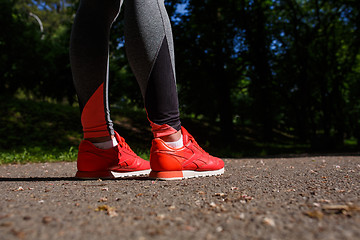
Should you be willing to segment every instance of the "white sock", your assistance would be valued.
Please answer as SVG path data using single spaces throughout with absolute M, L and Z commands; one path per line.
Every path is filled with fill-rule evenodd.
M 115 137 L 114 136 L 111 140 L 104 142 L 96 143 L 94 143 L 92 144 L 98 148 L 103 149 L 106 149 L 104 150 L 112 148 L 118 145 L 118 143 Z
M 179 148 L 183 147 L 183 136 L 181 135 L 180 139 L 176 141 L 172 142 L 166 142 L 164 143 L 171 147 L 174 148 Z

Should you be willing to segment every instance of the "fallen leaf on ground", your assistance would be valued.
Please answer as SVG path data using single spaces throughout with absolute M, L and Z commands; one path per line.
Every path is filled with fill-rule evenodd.
M 324 205 L 322 208 L 323 210 L 336 211 L 349 210 L 349 206 L 345 205 Z
M 214 203 L 215 202 L 211 202 L 210 201 L 209 206 L 217 212 L 219 213 L 220 212 L 226 212 L 228 211 L 223 205 Z
M 308 211 L 303 214 L 307 215 L 309 217 L 321 220 L 322 219 L 324 215 L 322 211 L 316 210 L 312 211 Z
M 14 224 L 11 222 L 4 222 L 0 224 L 1 227 L 10 227 Z
M 275 227 L 275 223 L 274 219 L 267 217 L 265 217 L 262 222 L 266 225 L 273 227 Z
M 11 229 L 11 233 L 15 236 L 20 239 L 24 239 L 25 237 L 25 233 L 23 231 L 19 230 Z
M 115 208 L 111 207 L 107 205 L 100 205 L 102 206 L 98 206 L 95 210 L 96 211 L 106 211 L 109 216 L 112 217 L 118 216 L 117 212 L 116 212 Z
M 352 204 L 346 205 L 335 204 L 333 205 L 324 205 L 322 208 L 323 211 L 330 214 L 332 213 L 335 214 L 346 214 L 353 211 L 360 211 L 360 207 L 359 206 L 351 205 Z
M 231 193 L 224 195 L 226 196 L 221 196 L 225 199 L 222 199 L 226 202 L 236 202 L 240 201 L 241 203 L 245 203 L 250 201 L 253 200 L 253 197 L 249 196 L 249 195 L 237 192 L 233 192 L 235 193 Z
M 218 205 L 213 202 L 212 201 L 209 205 L 214 208 L 216 208 Z
M 223 227 L 219 226 L 216 228 L 216 232 L 222 232 L 223 231 Z
M 42 220 L 43 223 L 46 224 L 47 224 L 53 221 L 54 219 L 52 217 L 48 216 L 44 216 Z
M 161 221 L 165 219 L 166 217 L 166 215 L 164 214 L 157 214 L 156 218 Z
M 105 197 L 101 197 L 103 198 L 100 198 L 98 202 L 107 202 L 109 200 Z
M 172 205 L 168 207 L 169 210 L 173 210 L 176 209 L 176 206 Z
M 16 189 L 12 191 L 24 191 L 24 188 L 20 186 L 21 187 L 19 187 Z
M 308 211 L 304 213 L 306 215 L 313 218 L 322 219 L 324 215 L 325 214 L 329 215 L 330 214 L 340 214 L 349 215 L 353 212 L 355 212 L 360 211 L 360 207 L 350 203 L 346 205 L 344 204 L 328 204 L 321 207 L 321 210 Z
M 227 194 L 225 193 L 215 193 L 215 196 L 225 197 Z
M 245 213 L 239 213 L 241 214 L 234 215 L 233 218 L 241 220 L 244 220 L 245 218 Z

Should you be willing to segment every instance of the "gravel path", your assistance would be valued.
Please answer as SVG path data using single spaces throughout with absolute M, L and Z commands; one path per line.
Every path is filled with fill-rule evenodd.
M 360 239 L 360 156 L 320 156 L 313 157 L 254 159 L 226 159 L 226 171 L 223 176 L 174 181 L 155 181 L 143 178 L 116 180 L 79 181 L 73 178 L 76 168 L 76 163 L 54 163 L 15 165 L 0 165 L 1 200 L 0 207 L 0 239 L 85 239 L 132 239 L 136 240 L 155 239 L 300 239 Z

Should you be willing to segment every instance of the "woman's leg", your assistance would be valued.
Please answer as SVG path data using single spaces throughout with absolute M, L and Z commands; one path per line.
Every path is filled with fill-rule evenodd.
M 224 173 L 224 162 L 220 159 L 209 155 L 199 146 L 191 135 L 181 126 L 179 114 L 178 99 L 176 87 L 174 52 L 172 33 L 169 18 L 165 9 L 164 0 L 125 0 L 125 43 L 128 59 L 138 82 L 139 83 L 154 136 L 150 153 L 150 162 L 152 170 L 150 177 L 158 179 L 169 180 L 193 177 L 217 175 Z
M 110 116 L 108 101 L 108 49 L 110 29 L 120 10 L 122 2 L 121 0 L 108 0 L 104 1 L 98 0 L 82 0 L 76 15 L 72 31 L 70 43 L 70 57 L 74 83 L 78 97 L 81 113 L 81 121 L 83 126 L 84 136 L 85 139 L 99 138 L 110 138 L 114 133 L 113 125 Z
M 116 18 L 121 7 L 122 0 L 81 0 L 76 16 L 72 31 L 70 43 L 70 58 L 74 82 L 78 96 L 81 113 L 81 119 L 84 135 L 84 140 L 80 143 L 77 163 L 78 169 L 76 176 L 80 178 L 108 178 L 132 176 L 136 176 L 149 173 L 150 167 L 148 162 L 138 157 L 118 134 L 114 131 L 112 122 L 110 118 L 108 99 L 108 72 L 109 64 L 108 49 L 110 29 L 113 22 Z
M 149 120 L 155 137 L 165 137 L 177 133 L 181 128 L 179 113 L 175 74 L 175 66 L 173 40 L 170 22 L 164 4 L 164 0 L 125 0 L 125 45 L 128 59 L 133 71 L 140 86 Z

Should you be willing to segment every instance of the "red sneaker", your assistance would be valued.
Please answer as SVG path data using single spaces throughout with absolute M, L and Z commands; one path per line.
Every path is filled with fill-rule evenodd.
M 78 170 L 75 177 L 83 179 L 114 178 L 145 175 L 150 173 L 150 165 L 148 161 L 144 160 L 136 155 L 122 137 L 115 131 L 115 137 L 119 144 L 115 147 L 105 150 L 95 147 L 90 141 L 84 140 L 80 143 L 77 161 L 77 166 Z
M 224 173 L 224 163 L 221 159 L 211 156 L 202 149 L 191 135 L 182 127 L 181 131 L 183 136 L 184 146 L 178 149 L 167 146 L 164 141 L 159 138 L 153 139 L 150 154 L 150 163 L 152 170 L 149 176 L 151 178 L 163 180 L 174 180 L 195 177 L 219 175 Z

